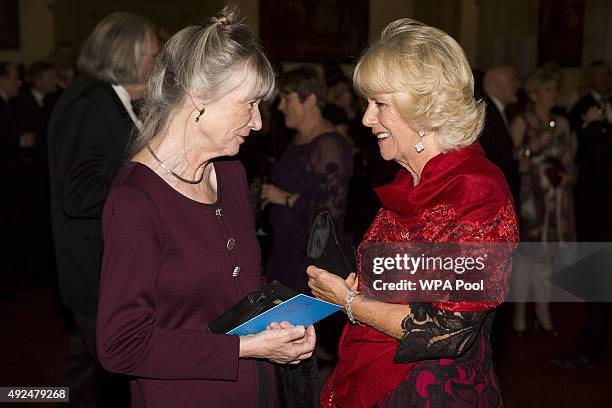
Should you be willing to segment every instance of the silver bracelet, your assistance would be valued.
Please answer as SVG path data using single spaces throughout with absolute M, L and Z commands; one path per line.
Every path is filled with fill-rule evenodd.
M 363 296 L 361 292 L 353 290 L 352 291 L 348 293 L 346 297 L 345 310 L 348 318 L 352 324 L 360 324 L 354 317 L 352 311 L 352 302 L 355 296 Z

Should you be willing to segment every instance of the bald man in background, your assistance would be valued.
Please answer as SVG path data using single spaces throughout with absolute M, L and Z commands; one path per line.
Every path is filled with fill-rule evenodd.
M 518 202 L 520 183 L 520 178 L 518 170 L 518 163 L 513 157 L 514 148 L 510 131 L 510 123 L 505 111 L 507 106 L 517 102 L 518 82 L 515 69 L 511 66 L 504 65 L 491 68 L 485 74 L 483 81 L 483 87 L 485 95 L 486 109 L 485 125 L 479 140 L 487 158 L 502 170 L 510 188 L 516 206 Z

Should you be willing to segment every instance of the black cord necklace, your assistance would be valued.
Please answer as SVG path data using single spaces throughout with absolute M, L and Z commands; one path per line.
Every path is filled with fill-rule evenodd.
M 181 181 L 190 184 L 198 184 L 202 181 L 204 176 L 204 172 L 203 172 L 198 180 L 192 180 L 186 179 L 182 177 L 167 167 L 156 155 L 148 143 L 146 146 L 148 151 L 150 152 L 152 156 L 162 168 L 163 169 L 168 173 L 176 178 Z

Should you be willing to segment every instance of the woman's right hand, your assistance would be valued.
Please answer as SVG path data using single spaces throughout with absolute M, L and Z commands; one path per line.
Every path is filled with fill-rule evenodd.
M 306 329 L 303 326 L 279 325 L 254 335 L 240 336 L 240 358 L 263 358 L 279 364 L 296 363 L 311 357 L 316 343 L 316 337 L 313 325 Z
M 592 106 L 586 113 L 582 115 L 583 125 L 585 127 L 589 125 L 591 123 L 597 121 L 603 121 L 605 118 L 605 113 L 603 109 L 602 109 L 598 106 Z

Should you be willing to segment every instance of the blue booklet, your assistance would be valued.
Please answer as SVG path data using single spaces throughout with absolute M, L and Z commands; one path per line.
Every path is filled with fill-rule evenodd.
M 300 325 L 307 327 L 342 309 L 342 307 L 304 294 L 300 294 L 290 299 L 285 301 L 248 321 L 226 333 L 232 335 L 244 335 L 255 334 L 265 330 L 270 323 L 287 321 L 296 326 Z

